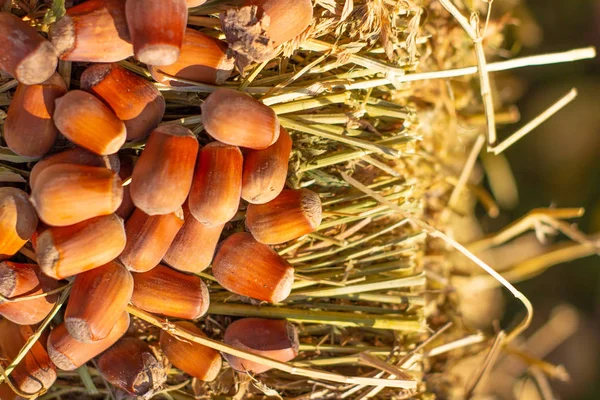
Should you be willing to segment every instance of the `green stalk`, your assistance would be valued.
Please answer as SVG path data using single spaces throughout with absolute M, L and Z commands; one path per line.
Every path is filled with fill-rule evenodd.
M 295 264 L 304 262 L 332 255 L 357 246 L 364 243 L 368 242 L 382 235 L 392 231 L 408 223 L 410 221 L 407 219 L 403 219 L 400 221 L 396 222 L 381 230 L 356 241 L 350 243 L 343 248 L 337 248 L 331 249 L 321 252 L 317 252 L 305 256 L 288 259 L 288 262 Z
M 339 142 L 364 149 L 368 151 L 389 155 L 398 159 L 400 151 L 374 143 L 344 135 L 330 132 L 334 126 L 327 129 L 323 129 L 303 124 L 289 118 L 281 117 L 279 119 L 281 124 L 286 128 L 314 135 L 315 136 Z
M 293 290 L 315 285 L 317 280 L 329 280 L 332 278 L 348 274 L 347 279 L 355 279 L 360 277 L 373 275 L 384 272 L 403 270 L 411 270 L 411 263 L 407 262 L 403 262 L 403 260 L 394 260 L 394 261 L 365 267 L 360 269 L 353 269 L 347 273 L 346 267 L 339 267 L 337 271 L 331 271 L 309 276 L 315 281 L 294 281 Z M 310 272 L 300 268 L 295 269 L 303 273 Z
M 95 385 L 93 381 L 87 366 L 83 365 L 77 369 L 78 374 L 87 391 L 88 395 L 95 395 L 99 394 L 98 388 Z
M 18 81 L 16 79 L 12 79 L 1 85 L 0 86 L 0 93 L 3 93 L 8 91 L 14 88 L 18 85 Z
M 272 105 L 271 107 L 278 115 L 312 109 L 334 104 L 344 103 L 351 97 L 349 92 L 338 94 L 333 94 L 307 99 L 298 100 L 276 105 Z
M 51 311 L 41 324 L 38 327 L 34 333 L 20 350 L 18 354 L 4 370 L 4 374 L 0 375 L 0 383 L 1 383 L 8 378 L 15 368 L 23 359 L 33 346 L 39 339 L 42 333 L 48 326 L 52 320 L 58 313 L 70 294 L 71 288 L 65 289 Z
M 333 265 L 339 264 L 343 264 L 361 257 L 362 256 L 378 252 L 383 250 L 386 248 L 401 245 L 406 245 L 411 243 L 416 240 L 423 239 L 427 236 L 423 233 L 420 233 L 409 238 L 403 238 L 399 239 L 377 246 L 373 246 L 351 254 L 346 254 L 336 258 L 330 260 L 315 264 L 311 264 L 312 268 L 316 269 Z M 403 251 L 415 250 L 414 246 L 413 248 L 405 249 Z
M 350 353 L 350 354 L 367 351 L 372 354 L 381 355 L 386 355 L 394 349 L 392 347 L 380 346 L 382 347 L 375 346 L 353 345 L 344 346 L 336 345 L 325 345 L 303 344 L 299 344 L 299 351 L 317 351 L 323 353 L 338 353 L 345 354 Z
M 374 151 L 361 149 L 353 149 L 349 150 L 345 150 L 337 152 L 331 155 L 327 155 L 314 159 L 307 164 L 299 167 L 297 171 L 299 173 L 321 168 L 353 160 L 362 156 L 374 153 Z M 400 146 L 396 151 L 400 152 L 408 147 L 408 145 L 416 140 L 416 136 L 404 135 L 400 135 L 380 140 L 372 143 L 378 145 L 392 146 L 393 145 L 397 147 Z
M 349 201 L 362 199 L 370 197 L 369 196 L 361 193 L 342 196 L 336 196 L 330 199 L 322 200 L 322 206 L 324 207 L 335 204 L 342 203 Z M 372 184 L 368 186 L 371 189 L 383 189 L 387 188 L 393 184 L 400 182 L 404 182 L 404 179 L 395 177 L 393 177 Z M 407 185 L 404 191 L 405 191 L 412 187 Z
M 367 196 L 365 200 L 348 206 L 339 207 L 335 208 L 327 208 L 325 211 L 335 213 L 335 212 L 348 213 L 355 212 L 365 208 L 371 207 L 380 203 Z M 402 199 L 412 194 L 413 188 L 411 185 L 403 190 L 398 192 L 394 192 L 387 195 L 382 195 L 386 200 L 391 201 Z
M 398 110 L 398 107 L 392 108 L 370 105 L 366 105 L 365 109 L 370 117 L 386 117 L 396 119 L 402 119 L 404 120 L 409 118 L 410 114 L 407 112 Z
M 421 307 L 425 306 L 425 299 L 421 296 L 392 295 L 365 293 L 360 293 L 358 294 L 352 294 L 344 296 L 339 296 L 341 297 L 353 300 L 383 303 L 390 304 L 407 304 L 411 306 L 417 306 Z
M 422 332 L 425 330 L 424 319 L 412 316 L 400 317 L 396 316 L 390 317 L 368 314 L 364 314 L 344 312 L 331 312 L 312 310 L 304 310 L 285 307 L 269 306 L 254 306 L 245 304 L 223 303 L 211 303 L 208 312 L 210 314 L 246 317 L 255 317 L 279 319 L 287 319 L 294 322 L 311 323 L 322 323 L 330 325 L 345 327 L 371 327 L 377 329 L 386 329 L 413 332 Z
M 386 290 L 418 286 L 424 286 L 426 283 L 425 274 L 423 273 L 413 276 L 404 278 L 379 280 L 379 281 L 342 287 L 328 288 L 323 289 L 321 288 L 295 292 L 289 299 L 292 300 L 301 298 L 330 297 L 374 291 L 381 290 Z
M 407 315 L 405 311 L 388 309 L 380 307 L 373 307 L 350 304 L 319 303 L 304 303 L 294 302 L 291 306 L 296 309 L 296 308 L 303 309 L 317 309 L 329 311 L 340 311 L 359 312 L 375 314 L 400 315 Z
M 362 130 L 356 129 L 351 129 L 344 127 L 330 125 L 326 123 L 316 124 L 306 124 L 302 121 L 292 115 L 284 118 L 293 121 L 295 121 L 299 124 L 304 124 L 309 128 L 317 129 L 323 131 L 338 135 L 353 137 L 361 136 L 372 135 L 370 132 Z
M 289 118 L 305 123 L 314 124 L 346 124 L 352 121 L 350 117 L 347 113 L 334 113 L 330 114 L 298 114 L 290 115 Z
M 359 360 L 358 355 L 351 355 L 353 356 L 336 357 L 320 358 L 309 360 L 300 361 L 294 363 L 295 365 L 308 367 L 311 366 L 330 366 L 337 365 L 358 364 Z M 382 355 L 388 355 L 386 353 Z
M 312 233 L 308 235 L 310 238 L 326 242 L 336 246 L 342 247 L 347 245 L 349 243 L 345 240 L 339 240 L 333 237 L 328 236 L 317 233 Z
M 385 206 L 380 206 L 355 216 L 348 216 L 336 219 L 337 220 L 323 222 L 316 230 L 319 231 L 327 229 L 332 227 L 341 225 L 361 220 L 370 217 L 374 218 L 389 214 L 389 207 Z

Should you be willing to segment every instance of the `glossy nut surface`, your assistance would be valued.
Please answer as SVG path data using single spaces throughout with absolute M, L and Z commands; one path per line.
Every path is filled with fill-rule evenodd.
M 38 225 L 38 218 L 34 209 L 29 200 L 29 196 L 23 191 L 19 189 L 10 187 L 0 187 L 0 233 L 0 260 L 8 258 L 18 252 L 33 235 Z
M 277 360 L 282 362 L 286 362 L 291 360 L 297 356 L 299 348 L 298 332 L 294 325 L 285 320 L 275 320 L 256 318 L 243 318 L 232 323 L 228 326 L 225 332 L 224 339 L 225 343 L 243 350 Z M 270 369 L 268 366 L 231 355 L 225 353 L 225 357 L 232 368 L 240 372 L 251 372 L 256 374 L 264 372 Z
M 82 73 L 80 81 L 82 89 L 91 93 L 106 103 L 120 120 L 124 122 L 127 133 L 127 140 L 138 140 L 147 136 L 162 120 L 165 110 L 165 102 L 164 98 L 157 88 L 149 81 L 135 74 L 116 64 L 93 64 Z
M 126 15 L 130 34 L 134 48 L 134 53 L 137 60 L 150 65 L 169 65 L 175 63 L 179 57 L 188 16 L 186 0 L 126 0 Z
M 183 207 L 184 215 L 184 224 L 173 241 L 163 259 L 168 265 L 180 271 L 194 273 L 201 272 L 209 266 L 213 258 L 217 244 L 222 232 L 224 225 L 207 226 L 196 220 L 190 212 L 186 202 Z
M 73 90 L 56 100 L 56 107 L 53 118 L 56 126 L 63 135 L 72 142 L 97 154 L 104 155 L 116 153 L 125 142 L 127 134 L 125 125 L 106 104 L 91 94 L 80 90 Z
M 198 221 L 209 226 L 221 225 L 231 220 L 237 211 L 240 199 L 242 178 L 243 157 L 239 148 L 218 142 L 211 142 L 202 149 L 199 154 L 188 202 L 191 213 Z
M 159 66 L 149 66 L 149 70 L 152 76 L 157 82 L 170 86 L 183 86 L 187 84 L 169 79 L 169 76 L 196 82 L 203 83 L 221 85 L 228 79 L 233 70 L 233 58 L 229 58 L 227 54 L 227 43 L 189 28 L 186 28 L 180 55 L 177 61 L 171 65 Z
M 213 349 L 197 343 L 183 341 L 169 334 L 163 330 L 160 335 L 160 345 L 162 350 L 168 359 L 174 366 L 195 378 L 205 381 L 212 381 L 216 378 L 222 367 L 222 359 L 220 353 Z M 177 326 L 200 336 L 206 337 L 205 333 L 193 323 L 188 321 L 182 321 L 174 324 Z
M 54 73 L 49 79 L 39 84 L 31 85 L 19 84 L 9 107 L 4 125 L 4 138 L 9 148 L 17 154 L 28 157 L 41 157 L 50 151 L 56 140 L 58 132 L 52 119 L 55 108 L 55 100 L 67 93 L 67 88 L 63 79 L 58 73 Z
M 81 342 L 87 343 L 96 342 L 107 337 L 130 301 L 133 291 L 133 278 L 128 270 L 118 262 L 110 262 L 102 266 L 80 274 L 76 276 L 74 282 L 64 316 L 65 326 L 72 337 Z
M 189 193 L 192 181 L 199 146 L 196 138 L 190 130 L 178 125 L 162 125 L 151 133 L 145 148 L 134 167 L 130 190 L 135 206 L 150 215 L 162 215 L 174 212 L 181 208 Z
M 246 213 L 246 225 L 252 234 L 259 242 L 267 244 L 277 244 L 286 242 L 315 231 L 322 221 L 322 208 L 319 196 L 315 193 L 307 189 L 294 190 L 286 188 L 273 200 L 264 204 L 249 204 Z
M 38 266 L 34 264 L 22 264 L 5 261 L 0 263 L 0 294 L 8 299 L 13 299 L 18 297 L 40 295 L 54 290 L 60 287 L 60 283 L 55 280 L 42 275 Z M 54 294 L 23 301 L 14 302 L 4 301 L 0 300 L 0 315 L 13 322 L 22 325 L 31 325 L 39 323 L 49 314 L 58 298 L 57 294 Z
M 209 304 L 209 296 L 208 289 L 202 280 L 196 276 L 181 273 L 163 265 L 159 265 L 150 271 L 143 273 L 133 273 L 134 289 L 131 301 L 137 307 L 149 312 L 177 318 L 196 319 L 202 316 L 207 312 Z
M 218 141 L 231 145 L 256 149 L 264 149 L 276 142 L 279 136 L 280 127 L 279 120 L 272 109 L 246 94 L 230 89 L 220 88 L 211 93 L 201 107 L 204 127 L 209 134 Z
M 127 238 L 127 244 L 119 259 L 129 270 L 136 272 L 146 272 L 157 266 L 168 250 L 171 244 L 184 223 L 183 211 L 181 209 L 174 213 L 162 215 L 149 216 L 137 208 L 127 222 L 125 227 Z
M 42 231 L 37 238 L 35 248 L 37 260 L 44 274 L 55 279 L 63 279 L 101 266 L 115 259 L 125 248 L 126 238 L 123 220 L 114 214 L 106 216 L 93 218 L 74 225 L 63 227 L 51 227 Z
M 52 44 L 45 39 L 33 28 L 13 14 L 6 12 L 0 12 L 0 41 L 2 44 L 2 57 L 0 57 L 0 68 L 12 75 L 20 82 L 27 85 L 32 85 L 39 84 L 50 78 L 55 71 L 58 62 L 56 50 Z
M 86 62 L 116 62 L 133 55 L 133 47 L 131 43 L 125 16 L 125 0 L 88 0 L 66 10 L 66 14 L 50 27 L 50 37 L 62 60 Z
M 280 256 L 267 245 L 257 242 L 250 233 L 242 232 L 231 235 L 221 243 L 214 260 L 212 270 L 214 276 L 223 287 L 237 294 L 273 303 L 277 303 L 287 298 L 290 293 L 294 279 L 294 270 L 288 262 Z
M 263 204 L 272 200 L 280 194 L 284 187 L 286 180 L 288 169 L 288 163 L 292 147 L 292 140 L 287 131 L 281 126 L 279 137 L 277 141 L 266 149 L 260 150 L 248 150 L 244 155 L 244 162 L 242 182 L 242 198 L 250 203 L 257 204 Z
M 31 171 L 29 179 L 29 183 L 32 189 L 36 186 L 37 179 L 40 173 L 48 166 L 56 164 L 75 164 L 87 166 L 108 168 L 116 172 L 120 172 L 120 162 L 119 157 L 115 155 L 101 156 L 80 147 L 75 147 L 61 152 L 50 155 L 41 160 L 34 165 Z
M 32 192 L 31 201 L 36 209 L 41 220 L 50 226 L 66 226 L 76 224 L 98 216 L 108 215 L 117 210 L 121 203 L 123 195 L 122 183 L 117 173 L 106 168 L 67 164 L 55 164 L 47 167 L 39 173 L 38 180 Z
M 47 345 L 48 353 L 52 361 L 59 369 L 67 371 L 72 371 L 86 363 L 109 348 L 123 336 L 129 328 L 130 318 L 128 312 L 123 312 L 107 337 L 99 341 L 92 343 L 83 343 L 76 340 L 68 333 L 64 323 L 59 325 L 52 330 L 48 338 Z

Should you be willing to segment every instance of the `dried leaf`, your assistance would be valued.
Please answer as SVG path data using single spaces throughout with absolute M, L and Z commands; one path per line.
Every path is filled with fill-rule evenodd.
M 9 170 L 5 168 L 0 168 L 0 182 L 5 183 L 26 183 L 26 180 L 20 175 Z
M 354 8 L 354 5 L 353 0 L 346 0 L 344 6 L 343 10 L 341 15 L 340 22 L 345 21 L 352 12 Z
M 256 6 L 247 6 L 237 9 L 231 9 L 226 11 L 221 14 L 221 20 L 223 29 L 229 45 L 229 51 L 235 55 L 238 68 L 243 71 L 244 67 L 251 62 L 261 62 L 274 56 L 275 50 L 273 41 L 268 37 L 266 33 L 270 20 L 266 15 L 259 19 L 258 16 L 258 10 Z
M 381 26 L 380 41 L 383 48 L 389 60 L 394 60 L 394 48 L 392 38 L 393 33 L 391 28 L 390 21 L 386 18 L 382 18 L 381 22 Z
M 324 8 L 333 14 L 337 13 L 336 12 L 336 7 L 337 5 L 335 0 L 317 0 L 315 4 L 319 5 Z
M 0 160 L 15 163 L 26 163 L 33 162 L 38 160 L 38 158 L 26 157 L 17 155 L 8 148 L 4 147 L 0 147 Z
M 270 388 L 265 384 L 257 380 L 253 377 L 249 375 L 252 379 L 252 384 L 259 390 L 267 396 L 271 397 L 275 397 L 281 400 L 283 400 L 283 399 L 276 390 Z

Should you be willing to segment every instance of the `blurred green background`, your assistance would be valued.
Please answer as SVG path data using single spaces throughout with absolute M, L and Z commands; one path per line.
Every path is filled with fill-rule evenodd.
M 500 217 L 503 224 L 522 216 L 533 208 L 554 206 L 561 207 L 584 207 L 587 211 L 583 218 L 573 222 L 586 233 L 600 232 L 600 60 L 522 69 L 515 73 L 526 89 L 517 103 L 522 116 L 520 124 L 534 117 L 574 86 L 580 93 L 577 99 L 549 121 L 537 129 L 506 152 L 518 184 L 519 194 L 519 205 Z M 532 332 L 547 320 L 553 307 L 562 303 L 572 304 L 581 312 L 578 332 L 547 358 L 551 362 L 565 365 L 573 380 L 570 384 L 552 384 L 562 399 L 600 399 L 600 257 L 595 256 L 555 266 L 540 276 L 517 286 L 534 302 L 536 314 Z M 518 29 L 525 45 L 519 56 L 559 51 L 592 45 L 600 49 L 600 0 L 524 0 L 515 13 L 524 22 Z M 499 132 L 501 139 L 515 130 L 513 126 Z M 509 300 L 509 310 L 516 310 L 518 305 Z

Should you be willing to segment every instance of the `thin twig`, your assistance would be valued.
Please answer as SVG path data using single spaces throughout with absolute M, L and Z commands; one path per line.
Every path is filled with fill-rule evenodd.
M 68 284 L 53 290 L 39 294 L 27 295 L 16 296 L 11 298 L 8 298 L 0 294 L 0 304 L 4 302 L 9 303 L 14 303 L 32 300 L 49 296 L 54 294 L 59 293 L 71 287 L 73 283 Z
M 498 357 L 505 340 L 505 331 L 500 331 L 497 335 L 492 345 L 481 366 L 476 370 L 467 383 L 465 390 L 465 397 L 470 399 L 473 392 L 481 382 L 485 381 L 485 377 L 488 376 Z
M 0 378 L 0 384 L 12 373 L 15 368 L 23 359 L 40 337 L 43 331 L 47 328 L 51 321 L 59 311 L 62 306 L 66 301 L 70 293 L 70 288 L 66 288 L 48 315 L 38 327 L 32 336 L 27 341 L 16 357 L 11 362 L 5 369 L 3 374 Z
M 129 304 L 127 311 L 133 315 L 145 321 L 166 331 L 170 334 L 177 337 L 212 348 L 216 350 L 287 372 L 293 375 L 305 376 L 314 379 L 323 380 L 348 384 L 383 385 L 388 387 L 409 388 L 416 387 L 416 382 L 398 379 L 392 380 L 384 380 L 378 379 L 346 376 L 333 373 L 295 366 L 252 353 L 247 352 L 206 337 L 198 335 L 171 323 L 164 319 L 155 316 Z
M 487 149 L 490 151 L 497 155 L 501 153 L 525 136 L 540 125 L 575 99 L 578 93 L 574 87 L 564 96 L 539 115 L 511 135 L 501 143 L 496 146 L 492 146 Z
M 467 20 L 450 0 L 439 0 L 442 5 L 458 22 L 463 28 L 473 42 L 476 57 L 478 65 L 477 70 L 480 82 L 480 88 L 486 119 L 488 138 L 488 146 L 494 146 L 496 142 L 496 132 L 494 106 L 492 97 L 490 80 L 487 67 L 487 63 L 482 43 L 483 39 L 479 27 L 479 19 L 476 13 L 472 14 L 471 21 Z
M 460 196 L 470 177 L 478 157 L 485 143 L 485 138 L 483 135 L 479 135 L 476 140 L 466 161 L 464 165 L 458 180 L 451 194 L 450 198 L 448 202 L 448 207 L 451 209 L 455 208 L 460 198 Z
M 348 175 L 342 172 L 340 174 L 344 180 L 351 184 L 358 189 L 368 194 L 375 199 L 383 204 L 387 205 L 393 210 L 409 220 L 429 235 L 441 239 L 449 245 L 457 250 L 471 260 L 509 290 L 515 298 L 519 299 L 523 304 L 527 312 L 525 319 L 515 328 L 514 328 L 506 338 L 507 342 L 509 342 L 522 333 L 530 324 L 533 317 L 533 308 L 531 303 L 528 298 L 519 291 L 508 281 L 502 276 L 465 247 L 447 235 L 431 226 L 425 222 L 415 217 L 395 204 L 385 199 L 385 198 Z

